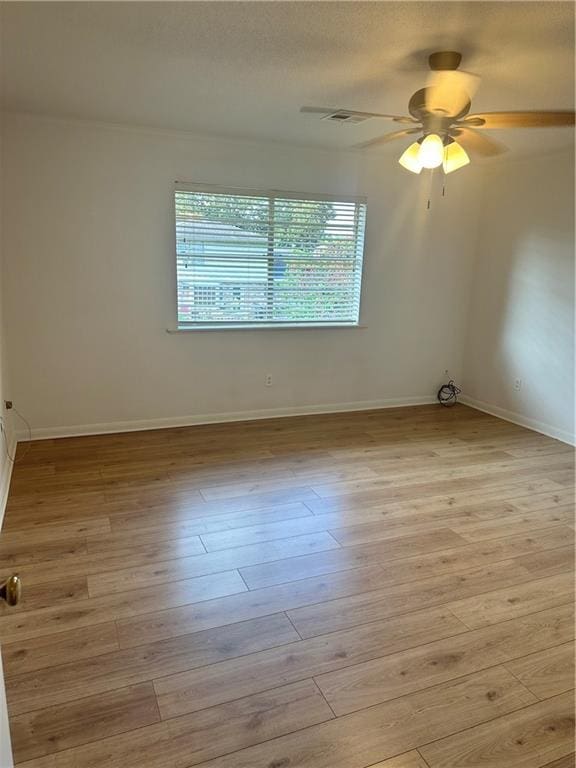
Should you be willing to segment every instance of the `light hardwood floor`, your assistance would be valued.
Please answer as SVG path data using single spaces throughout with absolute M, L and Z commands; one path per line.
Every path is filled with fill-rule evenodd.
M 24 602 L 15 609 L 0 606 L 0 633 L 16 764 L 33 768 L 403 768 L 574 768 L 573 709 L 574 626 L 573 609 L 574 465 L 571 447 L 460 405 L 450 410 L 431 406 L 36 442 L 15 468 L 4 528 L 0 537 L 0 577 L 17 569 L 24 582 Z

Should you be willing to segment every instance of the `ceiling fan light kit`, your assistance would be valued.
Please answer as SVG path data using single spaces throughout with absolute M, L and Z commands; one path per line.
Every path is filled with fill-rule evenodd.
M 355 123 L 374 118 L 408 124 L 404 128 L 360 144 L 358 148 L 372 147 L 420 133 L 421 137 L 404 151 L 399 160 L 401 166 L 412 173 L 419 174 L 423 168 L 432 170 L 441 167 L 445 175 L 470 164 L 468 152 L 485 157 L 497 156 L 508 150 L 504 145 L 486 136 L 484 131 L 516 128 L 574 126 L 575 114 L 573 110 L 561 111 L 536 111 L 492 112 L 470 115 L 471 100 L 479 85 L 479 76 L 458 69 L 463 55 L 455 51 L 440 51 L 431 54 L 427 60 L 430 70 L 426 87 L 415 92 L 409 100 L 408 109 L 410 116 L 406 116 L 315 107 L 302 107 L 301 112 L 322 114 L 333 121 Z
M 439 135 L 432 134 L 410 145 L 399 158 L 399 164 L 407 170 L 419 175 L 423 168 L 433 169 L 442 166 L 444 174 L 448 174 L 459 169 L 470 163 L 470 159 L 463 147 L 454 140 L 443 142 Z

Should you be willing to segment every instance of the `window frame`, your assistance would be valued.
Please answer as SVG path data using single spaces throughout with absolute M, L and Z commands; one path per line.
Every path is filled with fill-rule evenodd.
M 296 329 L 306 330 L 360 328 L 366 327 L 363 323 L 364 272 L 366 255 L 366 233 L 368 214 L 368 201 L 365 195 L 339 195 L 324 193 L 296 192 L 280 189 L 262 189 L 247 187 L 233 187 L 185 181 L 175 181 L 171 200 L 173 220 L 176 320 L 175 327 L 167 329 L 169 333 L 177 332 L 246 330 L 250 331 Z M 359 259 L 360 263 L 360 289 L 358 295 L 358 314 L 355 321 L 282 321 L 265 322 L 257 321 L 186 322 L 179 319 L 178 290 L 178 262 L 176 196 L 176 192 L 194 192 L 199 193 L 262 197 L 268 197 L 306 201 L 351 203 L 364 206 L 364 230 L 362 234 L 362 251 Z

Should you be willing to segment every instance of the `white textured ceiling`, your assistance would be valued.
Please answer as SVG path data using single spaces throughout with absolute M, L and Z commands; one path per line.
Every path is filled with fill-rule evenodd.
M 410 95 L 425 84 L 427 54 L 434 50 L 455 49 L 464 53 L 462 68 L 482 75 L 482 82 L 471 111 L 572 108 L 574 104 L 574 5 L 570 2 L 471 2 L 11 2 L 2 4 L 2 77 L 4 109 L 71 117 L 315 145 L 347 147 L 398 127 L 375 119 L 358 126 L 338 126 L 298 112 L 304 103 L 405 114 Z M 570 144 L 571 128 L 491 132 L 517 153 Z

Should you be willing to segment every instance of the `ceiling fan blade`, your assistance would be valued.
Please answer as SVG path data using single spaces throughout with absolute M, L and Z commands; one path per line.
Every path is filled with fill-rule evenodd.
M 402 138 L 411 134 L 420 133 L 422 129 L 419 127 L 411 128 L 391 132 L 377 138 L 355 145 L 354 148 L 365 148 L 372 147 L 387 143 Z
M 332 107 L 321 107 L 307 106 L 303 106 L 300 110 L 301 113 L 320 114 L 331 114 L 340 110 Z
M 354 110 L 340 108 L 324 107 L 305 106 L 300 109 L 301 114 L 302 113 L 331 115 L 341 113 L 353 116 L 369 118 L 374 118 L 389 119 L 397 122 L 406 123 L 416 123 L 417 121 L 410 117 L 379 113 L 358 111 Z
M 507 152 L 508 148 L 500 142 L 495 141 L 495 140 L 484 135 L 471 128 L 461 127 L 449 133 L 456 137 L 457 141 L 466 151 L 487 157 L 493 157 Z
M 469 121 L 477 127 L 488 129 L 499 129 L 529 127 L 540 127 L 571 126 L 575 124 L 575 111 L 516 111 L 514 112 L 497 112 L 474 114 L 463 120 L 461 124 L 465 125 Z
M 480 80 L 479 76 L 459 70 L 442 70 L 432 72 L 428 79 L 426 91 L 426 107 L 429 112 L 446 116 L 458 116 L 466 109 L 479 86 Z

